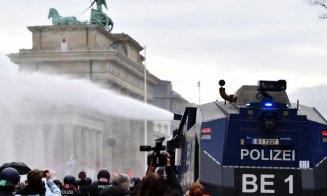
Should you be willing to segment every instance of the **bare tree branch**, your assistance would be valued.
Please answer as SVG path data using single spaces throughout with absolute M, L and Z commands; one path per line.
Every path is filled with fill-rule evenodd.
M 313 5 L 317 5 L 323 7 L 325 9 L 327 9 L 327 0 L 309 0 L 309 3 Z M 327 19 L 327 14 L 325 13 L 321 15 L 318 17 L 322 19 Z
M 327 19 L 327 14 L 323 14 L 318 17 L 321 19 Z
M 313 4 L 313 5 L 317 5 L 322 6 L 322 7 L 327 9 L 327 1 L 325 0 L 310 0 L 309 2 Z

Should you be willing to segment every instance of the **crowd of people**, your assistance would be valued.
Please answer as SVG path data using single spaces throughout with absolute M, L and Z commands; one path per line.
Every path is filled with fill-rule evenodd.
M 146 176 L 142 179 L 135 177 L 130 178 L 128 175 L 120 174 L 111 178 L 109 171 L 104 169 L 99 171 L 97 175 L 97 179 L 93 181 L 87 175 L 84 171 L 79 172 L 77 179 L 72 175 L 66 175 L 63 179 L 63 181 L 57 180 L 52 180 L 52 176 L 51 171 L 47 170 L 43 171 L 38 169 L 33 169 L 27 173 L 27 180 L 23 182 L 20 182 L 20 176 L 17 170 L 11 167 L 7 167 L 0 172 L 0 196 L 13 196 L 11 195 L 24 196 L 30 195 L 39 196 L 121 196 L 182 196 L 184 195 L 181 187 L 170 165 L 170 161 L 167 161 L 165 167 L 161 168 L 162 172 L 158 172 L 158 168 L 149 166 Z M 199 196 L 203 195 L 203 189 L 202 185 L 198 183 L 194 183 L 185 195 L 188 196 Z

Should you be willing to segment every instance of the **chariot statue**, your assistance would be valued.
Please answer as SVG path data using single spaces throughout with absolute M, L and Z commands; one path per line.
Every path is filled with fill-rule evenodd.
M 108 31 L 111 32 L 112 29 L 114 24 L 110 17 L 107 16 L 102 10 L 102 6 L 104 6 L 107 10 L 108 8 L 107 7 L 106 0 L 94 0 L 91 4 L 87 10 L 91 8 L 91 16 L 90 19 L 89 23 L 91 24 L 95 24 L 99 25 L 103 27 Z M 49 20 L 51 17 L 52 21 L 52 25 L 70 25 L 81 24 L 85 24 L 88 22 L 82 22 L 78 21 L 76 17 L 73 16 L 65 17 L 60 16 L 58 12 L 55 8 L 50 8 L 48 16 Z M 96 9 L 93 9 L 92 7 L 96 2 Z
M 102 4 L 107 10 L 107 7 L 106 0 L 94 0 L 91 5 L 90 7 L 92 7 L 95 2 L 97 6 L 97 9 L 91 9 L 91 13 L 90 22 L 92 24 L 97 24 L 102 26 L 110 32 L 111 32 L 112 29 L 114 24 L 110 17 L 107 16 L 102 10 Z
M 91 5 L 92 6 L 95 2 L 97 5 L 97 10 L 102 11 L 102 6 L 103 4 L 105 8 L 108 9 L 107 7 L 106 0 L 94 0 Z

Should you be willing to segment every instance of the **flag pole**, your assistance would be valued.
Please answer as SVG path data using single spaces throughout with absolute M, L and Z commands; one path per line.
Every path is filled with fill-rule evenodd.
M 197 83 L 199 96 L 198 99 L 198 105 L 202 104 L 201 103 L 201 94 L 200 87 L 201 89 L 200 85 L 200 81 L 198 81 L 198 85 Z
M 147 60 L 146 57 L 146 46 L 144 46 L 144 101 L 146 104 L 147 100 L 147 75 L 146 60 Z M 148 141 L 147 134 L 147 120 L 144 120 L 144 145 L 147 145 L 147 139 Z M 144 172 L 148 171 L 147 170 L 147 153 L 144 153 L 145 157 L 144 158 Z

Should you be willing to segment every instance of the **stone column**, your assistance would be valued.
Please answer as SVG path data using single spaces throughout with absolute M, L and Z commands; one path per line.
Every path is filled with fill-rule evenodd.
M 63 152 L 64 150 L 62 134 L 61 127 L 63 126 L 59 126 L 56 124 L 52 124 L 48 123 L 50 124 L 44 124 L 42 125 L 44 134 L 44 149 L 45 163 L 44 163 L 46 168 L 55 170 L 56 171 L 56 175 L 59 176 L 64 175 L 63 171 L 64 171 L 65 166 L 63 160 Z
M 22 145 L 21 130 L 21 125 L 15 125 L 14 128 L 14 138 L 15 138 L 14 142 L 14 146 L 22 146 L 23 144 Z M 14 151 L 14 155 L 13 160 L 18 160 L 22 153 L 22 150 L 18 149 L 20 148 L 15 148 Z M 2 140 L 3 142 L 6 140 Z M 0 137 L 3 138 L 5 137 Z
M 82 128 L 79 126 L 74 126 L 74 157 L 76 162 L 75 165 L 75 173 L 77 173 L 83 169 L 81 169 L 82 153 L 82 148 L 83 150 L 82 143 Z
M 100 140 L 102 141 L 102 145 L 98 147 L 99 149 L 102 148 L 102 150 L 99 150 L 99 153 L 101 157 L 101 161 L 102 165 L 101 168 L 107 168 L 110 172 L 114 172 L 115 171 L 115 167 L 114 160 L 113 162 L 115 152 L 114 149 L 117 145 L 117 138 L 114 134 L 113 136 L 113 117 L 108 117 L 104 128 L 105 129 L 98 132 L 98 137 L 99 142 Z
M 13 126 L 5 123 L 1 126 L 0 135 L 0 143 L 1 155 L 0 162 L 2 163 L 6 160 L 17 160 L 15 155 L 16 153 L 15 147 L 16 143 L 17 140 L 18 142 L 18 135 L 15 135 L 15 126 Z M 16 141 L 15 139 L 16 137 Z
M 114 155 L 113 160 L 115 163 L 117 167 L 115 168 L 118 172 L 125 173 L 128 171 L 131 164 L 131 155 L 135 153 L 133 149 L 135 149 L 135 146 L 131 147 L 130 141 L 134 139 L 130 133 L 131 132 L 130 127 L 130 120 L 122 119 L 118 119 L 117 122 L 118 123 L 116 128 L 114 131 L 115 136 L 116 134 L 117 140 L 117 145 L 114 146 Z
M 144 122 L 142 121 L 130 121 L 130 134 L 132 139 L 130 143 L 130 147 L 133 152 L 130 156 L 131 157 L 131 161 L 129 170 L 133 172 L 135 176 L 136 175 L 140 176 L 145 174 L 144 168 L 146 167 L 146 163 L 144 161 L 147 154 L 147 152 L 140 152 L 138 147 L 145 144 L 144 139 L 144 128 L 143 130 Z M 148 145 L 152 145 L 150 144 L 148 143 Z
M 89 168 L 95 170 L 96 166 L 95 167 L 96 159 L 96 130 L 94 129 L 89 129 L 89 136 L 90 134 L 89 141 L 90 141 L 89 148 L 90 148 L 89 151 L 90 155 L 89 153 Z
M 33 129 L 34 134 L 33 132 L 34 137 L 36 137 L 35 142 L 37 142 L 35 146 L 34 147 L 34 153 L 36 156 L 34 159 L 34 165 L 42 169 L 47 167 L 47 165 L 45 163 L 46 156 L 45 147 L 46 143 L 45 139 L 45 135 L 43 127 L 39 125 L 35 125 Z
M 123 171 L 121 172 L 127 173 L 133 166 L 134 159 L 134 155 L 136 155 L 136 149 L 139 149 L 139 147 L 136 147 L 134 141 L 136 139 L 134 136 L 133 130 L 131 128 L 130 123 L 131 125 L 131 120 L 124 120 L 125 125 L 125 129 L 124 131 L 127 137 L 122 140 L 122 146 L 123 144 L 125 148 L 124 151 L 124 164 Z
M 82 130 L 82 152 L 81 163 L 82 169 L 87 170 L 85 169 L 89 168 L 90 160 L 89 156 L 90 152 L 90 138 L 89 129 L 85 127 L 83 127 Z
M 63 154 L 63 160 L 66 168 L 66 174 L 70 174 L 74 175 L 74 167 L 76 163 L 75 164 L 73 160 L 74 158 L 74 134 L 73 125 L 69 124 L 67 124 L 60 126 L 64 129 L 62 131 L 63 133 L 63 145 L 64 149 Z
M 69 124 L 65 124 L 63 128 L 64 128 L 63 138 L 64 142 L 64 150 L 65 148 L 64 158 L 68 160 L 73 154 L 74 144 L 74 134 L 73 125 Z
M 97 132 L 96 130 L 96 170 L 98 170 L 102 168 L 103 168 L 103 151 L 104 147 L 103 142 L 103 131 L 98 130 Z
M 30 134 L 30 129 L 29 125 L 26 125 L 26 124 L 22 127 L 22 131 L 20 136 L 22 139 L 22 145 L 25 145 L 23 149 L 22 147 L 21 149 L 23 152 L 23 153 L 20 158 L 20 159 L 27 164 L 32 164 L 35 158 L 34 157 L 35 154 L 33 152 L 33 145 L 36 143 L 35 138 L 32 138 L 33 134 L 31 132 Z

